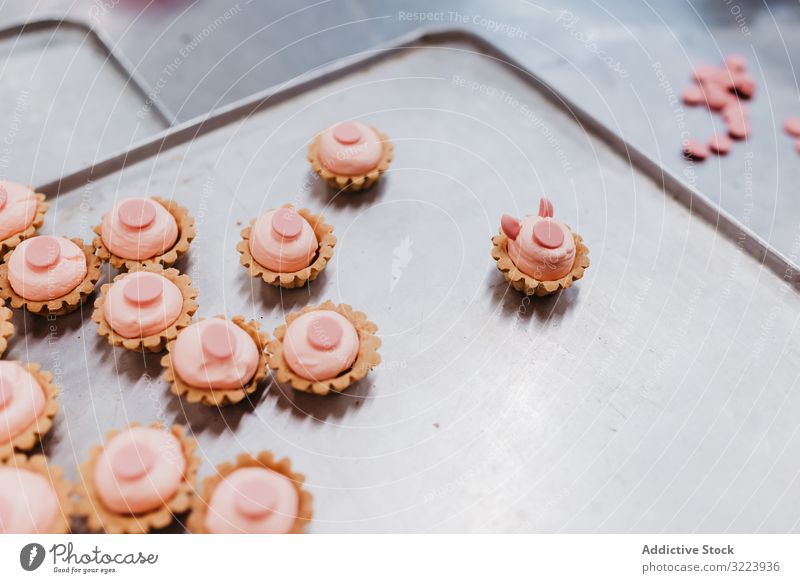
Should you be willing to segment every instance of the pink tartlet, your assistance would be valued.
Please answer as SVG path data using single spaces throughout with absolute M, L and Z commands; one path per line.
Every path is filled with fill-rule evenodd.
M 93 291 L 99 276 L 99 261 L 88 246 L 84 246 L 82 240 L 51 236 L 37 236 L 25 240 L 5 255 L 5 262 L 0 268 L 0 296 L 10 301 L 13 308 L 25 307 L 29 312 L 40 315 L 59 315 L 68 313 L 78 308 Z
M 373 185 L 388 168 L 393 156 L 393 148 L 386 135 L 374 128 L 359 122 L 346 121 L 337 123 L 322 131 L 309 146 L 308 158 L 314 172 L 324 179 L 331 188 L 357 191 L 368 188 Z
M 174 268 L 165 269 L 159 265 L 150 265 L 116 277 L 112 284 L 103 284 L 101 296 L 96 300 L 93 319 L 98 325 L 98 333 L 108 338 L 111 344 L 142 352 L 157 352 L 163 350 L 168 342 L 177 337 L 178 331 L 188 326 L 198 307 L 197 301 L 198 289 L 191 287 L 191 279 Z
M 69 517 L 73 510 L 70 485 L 64 480 L 61 468 L 54 466 L 48 466 L 46 458 L 40 454 L 28 457 L 17 455 L 0 464 L 0 534 L 65 534 L 69 529 Z
M 314 215 L 307 209 L 295 210 L 291 204 L 271 210 L 251 222 L 249 226 L 241 232 L 242 239 L 236 247 L 241 256 L 240 261 L 252 277 L 260 277 L 268 284 L 288 288 L 300 287 L 315 279 L 324 268 L 332 257 L 336 239 L 333 235 L 333 227 L 325 223 L 323 215 Z
M 493 244 L 492 255 L 507 281 L 516 289 L 530 295 L 542 296 L 570 287 L 575 280 L 580 279 L 589 264 L 588 251 L 580 236 L 572 232 L 567 226 L 553 218 L 553 207 L 549 200 L 541 198 L 538 216 L 527 216 L 521 221 L 508 215 L 502 216 L 500 233 L 492 239 Z
M 0 252 L 4 252 L 17 246 L 21 241 L 34 235 L 37 229 L 42 226 L 48 206 L 44 195 L 36 193 L 28 186 L 13 182 L 2 180 L 0 184 Z
M 194 220 L 190 217 L 187 210 L 174 202 L 157 197 L 150 198 L 131 198 L 120 201 L 107 213 L 103 216 L 102 223 L 93 229 L 98 235 L 93 242 L 99 257 L 110 262 L 114 267 L 130 269 L 139 266 L 158 264 L 168 267 L 175 263 L 177 259 L 188 251 L 190 242 L 195 236 Z
M 189 402 L 199 402 L 213 407 L 237 403 L 256 390 L 258 383 L 266 377 L 266 368 L 268 357 L 264 350 L 267 342 L 266 334 L 259 332 L 259 325 L 256 321 L 245 322 L 241 316 L 235 316 L 232 321 L 219 317 L 199 321 L 183 329 L 175 340 L 168 344 L 168 354 L 162 358 L 162 365 L 165 369 L 165 379 L 172 383 L 171 391 L 180 396 L 185 396 Z
M 26 368 L 17 362 L 2 360 L 0 364 L 0 460 L 11 457 L 15 450 L 24 451 L 31 450 L 50 429 L 58 409 L 56 398 L 59 389 L 52 383 L 52 374 L 40 370 L 40 365 L 31 363 Z
M 368 320 L 364 313 L 355 311 L 347 304 L 335 305 L 330 301 L 316 307 L 308 307 L 288 315 L 285 324 L 277 328 L 274 333 L 275 338 L 269 343 L 270 361 L 269 366 L 275 370 L 278 382 L 289 382 L 295 389 L 325 395 L 332 391 L 342 391 L 358 380 L 364 378 L 369 370 L 381 362 L 377 350 L 381 342 L 375 335 L 378 326 Z
M 276 461 L 271 453 L 266 451 L 254 456 L 241 454 L 233 464 L 227 463 L 218 466 L 214 475 L 205 480 L 202 497 L 197 497 L 187 524 L 193 533 L 221 534 L 253 533 L 264 534 L 297 534 L 303 532 L 312 515 L 312 495 L 302 488 L 304 477 L 292 471 L 290 461 L 286 458 Z
M 183 428 L 176 426 L 167 431 L 157 425 L 145 426 L 133 425 L 121 431 L 110 432 L 104 445 L 94 447 L 87 462 L 81 466 L 81 498 L 78 513 L 88 517 L 89 530 L 104 530 L 109 533 L 137 533 L 167 526 L 176 514 L 189 510 L 194 489 L 199 460 L 194 454 L 196 443 L 185 436 Z

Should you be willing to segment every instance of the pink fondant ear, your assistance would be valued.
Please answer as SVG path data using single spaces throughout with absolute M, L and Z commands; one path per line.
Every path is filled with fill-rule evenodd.
M 503 215 L 501 219 L 501 227 L 503 231 L 510 240 L 515 240 L 519 233 L 521 228 L 519 221 L 515 218 L 509 215 Z
M 539 216 L 545 218 L 549 218 L 553 216 L 553 206 L 550 200 L 543 197 L 540 199 L 539 212 Z

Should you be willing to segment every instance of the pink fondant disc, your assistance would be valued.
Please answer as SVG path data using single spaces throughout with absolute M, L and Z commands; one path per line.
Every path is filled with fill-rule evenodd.
M 272 217 L 272 228 L 280 237 L 289 239 L 297 237 L 301 232 L 303 219 L 298 213 L 291 209 L 287 208 L 280 208 L 275 211 Z
M 354 124 L 349 122 L 345 122 L 336 125 L 334 128 L 333 133 L 334 138 L 339 142 L 346 145 L 358 143 L 362 136 L 362 131 Z
M 123 480 L 129 481 L 137 479 L 145 475 L 154 464 L 156 457 L 156 452 L 148 445 L 144 443 L 127 443 L 121 447 L 112 455 L 110 460 L 111 468 L 115 476 Z
M 563 243 L 564 237 L 563 232 L 559 226 L 550 220 L 540 220 L 533 226 L 533 236 L 536 242 L 544 247 L 552 249 L 557 248 Z
M 334 319 L 324 315 L 315 318 L 310 322 L 307 334 L 307 339 L 312 346 L 318 350 L 330 350 L 336 347 L 340 343 L 343 333 L 340 323 Z
M 163 283 L 160 276 L 147 274 L 134 278 L 130 278 L 125 284 L 123 290 L 124 297 L 128 302 L 139 305 L 149 303 L 161 297 L 163 290 Z
M 122 224 L 132 229 L 141 229 L 151 224 L 155 220 L 156 211 L 154 203 L 148 200 L 135 199 L 125 201 L 119 205 L 117 213 Z
M 785 120 L 784 124 L 784 128 L 786 132 L 790 135 L 794 137 L 800 137 L 800 117 L 790 117 Z
M 219 359 L 225 359 L 231 357 L 235 352 L 237 345 L 237 339 L 225 323 L 221 321 L 215 321 L 205 326 L 201 334 L 201 342 L 204 352 L 210 356 Z
M 2 410 L 10 404 L 13 399 L 14 394 L 14 390 L 12 385 L 8 382 L 4 382 L 4 380 L 0 378 L 0 410 Z
M 49 267 L 57 263 L 60 257 L 60 246 L 59 242 L 56 238 L 48 236 L 39 236 L 31 239 L 25 249 L 25 258 L 27 263 L 31 266 L 37 268 L 42 268 Z
M 8 198 L 8 193 L 5 187 L 1 186 L 0 187 L 0 210 L 1 210 L 6 206 Z
M 237 487 L 238 495 L 235 501 L 235 505 L 238 512 L 250 518 L 260 518 L 271 512 L 277 502 L 277 498 L 276 493 L 270 485 L 256 479 L 252 479 Z

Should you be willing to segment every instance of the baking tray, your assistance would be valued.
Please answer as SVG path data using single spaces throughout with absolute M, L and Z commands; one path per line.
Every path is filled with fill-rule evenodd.
M 39 184 L 78 170 L 162 131 L 171 124 L 171 115 L 162 108 L 157 98 L 111 49 L 109 44 L 91 28 L 76 20 L 46 19 L 22 23 L 0 30 L 0 106 L 4 114 L 0 126 L 0 177 L 26 183 Z
M 246 314 L 271 332 L 290 310 L 329 299 L 363 309 L 381 328 L 383 364 L 348 393 L 323 399 L 271 384 L 247 404 L 221 410 L 189 405 L 168 394 L 157 357 L 111 348 L 89 320 L 91 308 L 51 322 L 16 313 L 19 329 L 8 358 L 36 361 L 56 373 L 63 409 L 43 449 L 73 477 L 90 447 L 109 430 L 133 422 L 187 423 L 200 443 L 203 476 L 239 452 L 270 449 L 287 456 L 305 473 L 316 503 L 311 532 L 521 531 L 526 532 L 784 532 L 798 530 L 797 460 L 800 455 L 797 327 L 800 308 L 794 267 L 701 196 L 687 188 L 481 37 L 460 30 L 438 30 L 403 38 L 164 133 L 149 142 L 43 186 L 60 210 L 45 231 L 85 237 L 117 198 L 145 194 L 174 196 L 197 217 L 198 238 L 178 265 L 201 288 L 199 316 Z M 502 213 L 534 213 L 541 194 L 553 199 L 557 215 L 585 237 L 593 261 L 584 279 L 560 295 L 530 300 L 509 289 L 490 256 L 490 241 Z M 309 288 L 280 291 L 248 277 L 235 250 L 241 228 L 259 214 L 286 201 L 324 212 L 339 239 L 332 263 Z M 335 195 L 310 173 L 304 153 L 316 131 L 340 119 L 363 119 L 387 132 L 395 146 L 395 160 L 387 176 L 370 192 Z

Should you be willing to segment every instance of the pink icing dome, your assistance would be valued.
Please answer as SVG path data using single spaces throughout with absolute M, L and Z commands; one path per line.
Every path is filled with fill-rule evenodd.
M 60 508 L 57 496 L 50 482 L 43 476 L 35 472 L 23 468 L 7 467 L 0 467 L 0 533 L 9 534 L 20 534 L 47 533 L 54 524 L 60 512 Z
M 540 281 L 554 281 L 569 274 L 575 261 L 576 249 L 573 235 L 567 226 L 552 218 L 553 209 L 549 200 L 543 198 L 541 202 L 539 216 L 527 216 L 520 222 L 516 219 L 507 215 L 502 216 L 501 226 L 508 239 L 508 253 L 515 266 L 524 273 Z
M 311 264 L 319 247 L 319 243 L 312 227 L 300 214 L 290 208 L 280 208 L 268 212 L 258 218 L 252 227 L 249 246 L 251 254 L 256 262 L 270 270 L 280 273 L 289 273 L 301 270 Z
M 179 440 L 171 432 L 151 427 L 131 427 L 113 437 L 105 446 L 96 463 L 93 476 L 95 489 L 99 498 L 108 509 L 119 514 L 134 514 L 151 511 L 163 506 L 176 494 L 184 479 L 187 463 Z
M 32 374 L 18 363 L 10 361 L 0 361 L 0 444 L 6 443 L 12 440 L 32 425 L 43 412 L 46 404 L 46 397 L 44 391 Z
M 293 483 L 285 476 L 269 469 L 257 467 L 244 467 L 236 470 L 227 476 L 216 486 L 211 497 L 205 521 L 205 527 L 210 533 L 225 534 L 243 533 L 282 534 L 289 533 L 294 525 L 299 507 L 299 495 Z
M 283 343 L 283 355 L 287 364 L 297 375 L 308 380 L 319 381 L 334 378 L 351 367 L 355 361 L 359 348 L 359 338 L 357 330 L 349 320 L 337 312 L 329 310 L 317 310 L 301 315 L 288 326 Z
M 174 217 L 166 208 L 157 202 L 147 198 L 131 198 L 119 202 L 102 218 L 101 237 L 104 244 L 113 254 L 125 259 L 141 260 L 156 257 L 172 247 L 178 238 L 178 227 Z
M 196 388 L 215 389 L 240 389 L 246 386 L 256 373 L 260 356 L 258 347 L 252 338 L 241 328 L 230 321 L 219 318 L 213 318 L 195 323 L 181 331 L 171 352 L 172 364 L 177 374 L 182 381 Z
M 87 261 L 83 250 L 70 240 L 63 237 L 37 236 L 24 241 L 15 248 L 8 262 L 8 276 L 10 285 L 15 292 L 27 300 L 44 301 L 64 296 L 77 287 L 87 274 Z
M 141 338 L 162 332 L 178 319 L 181 313 L 183 305 L 183 297 L 181 291 L 172 281 L 158 274 L 149 272 L 133 272 L 112 284 L 107 293 L 103 309 L 104 317 L 116 334 L 125 338 Z
M 328 128 L 321 133 L 319 140 L 319 157 L 322 165 L 335 174 L 343 176 L 357 176 L 366 174 L 377 167 L 380 161 L 383 148 L 380 137 L 371 127 L 359 122 L 340 122 Z
M 0 241 L 25 230 L 34 220 L 38 203 L 34 192 L 30 187 L 10 181 L 0 181 Z

